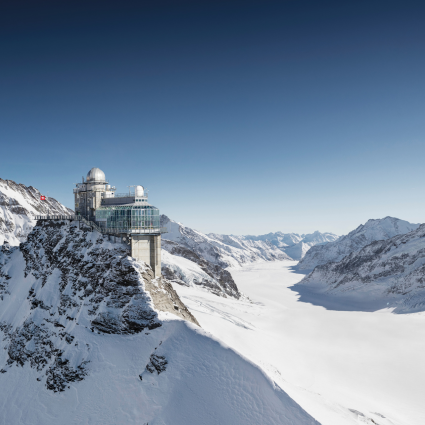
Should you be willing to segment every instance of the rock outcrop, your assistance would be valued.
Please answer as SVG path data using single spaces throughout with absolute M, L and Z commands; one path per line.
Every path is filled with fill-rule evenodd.
M 49 390 L 64 391 L 69 383 L 82 380 L 91 372 L 87 357 L 90 350 L 90 344 L 83 343 L 77 338 L 79 326 L 97 333 L 131 335 L 162 326 L 157 311 L 168 312 L 196 324 L 196 320 L 183 304 L 169 282 L 162 278 L 155 279 L 150 267 L 129 257 L 127 246 L 121 243 L 110 243 L 107 236 L 94 231 L 83 223 L 66 221 L 40 221 L 20 247 L 2 246 L 0 252 L 0 327 L 6 339 L 7 362 L 0 366 L 5 373 L 14 365 L 24 366 L 28 364 L 37 371 Z

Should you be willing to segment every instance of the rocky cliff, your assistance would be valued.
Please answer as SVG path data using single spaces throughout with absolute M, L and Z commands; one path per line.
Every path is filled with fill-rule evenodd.
M 196 320 L 186 308 L 172 288 L 163 278 L 154 279 L 152 270 L 148 266 L 129 257 L 127 245 L 109 242 L 108 237 L 94 231 L 83 223 L 63 221 L 43 221 L 38 224 L 28 236 L 27 241 L 14 248 L 3 246 L 0 252 L 0 328 L 5 335 L 8 358 L 2 369 L 4 373 L 14 365 L 23 366 L 27 363 L 39 373 L 39 379 L 45 382 L 47 388 L 56 391 L 63 391 L 69 382 L 84 379 L 90 367 L 86 359 L 89 347 L 83 346 L 76 336 L 76 328 L 81 327 L 105 334 L 133 334 L 162 326 L 156 310 L 167 311 L 196 324 Z

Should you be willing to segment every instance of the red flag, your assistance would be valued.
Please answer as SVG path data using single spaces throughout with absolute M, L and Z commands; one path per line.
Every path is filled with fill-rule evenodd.
M 41 195 L 40 198 L 40 200 L 45 201 L 46 199 L 47 198 L 43 195 Z

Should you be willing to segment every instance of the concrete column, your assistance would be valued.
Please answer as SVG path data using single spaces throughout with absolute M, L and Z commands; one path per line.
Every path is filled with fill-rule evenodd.
M 136 259 L 144 262 L 148 264 L 152 269 L 156 277 L 161 276 L 161 235 L 142 235 L 132 234 L 131 241 L 131 256 Z

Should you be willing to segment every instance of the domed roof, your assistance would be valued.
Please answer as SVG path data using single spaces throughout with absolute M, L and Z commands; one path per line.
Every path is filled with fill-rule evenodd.
M 137 185 L 135 188 L 135 196 L 138 197 L 144 196 L 144 190 L 143 186 Z
M 102 182 L 106 181 L 105 175 L 103 171 L 98 168 L 94 167 L 88 172 L 86 179 L 89 183 L 89 181 L 92 182 L 96 181 L 97 182 Z

